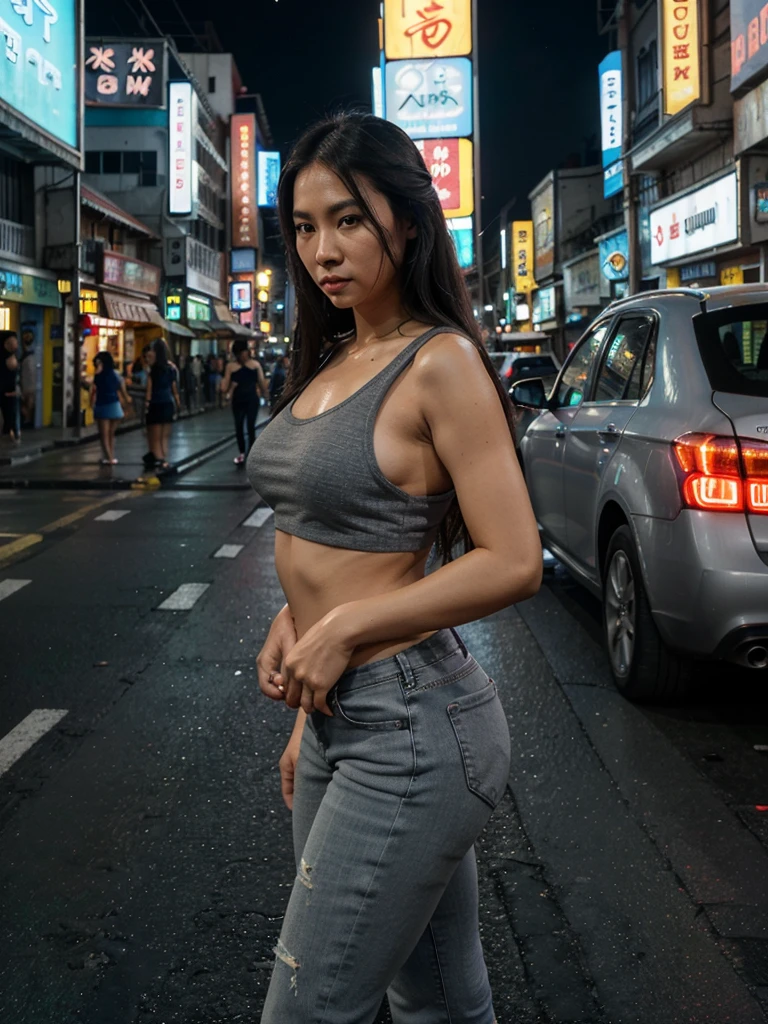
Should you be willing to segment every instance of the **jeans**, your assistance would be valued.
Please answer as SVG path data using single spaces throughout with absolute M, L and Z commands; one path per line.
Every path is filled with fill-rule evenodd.
M 495 686 L 452 630 L 444 630 L 396 655 L 344 673 L 328 697 L 333 718 L 314 711 L 305 724 L 294 784 L 293 833 L 297 872 L 281 933 L 261 1024 L 372 1024 L 386 992 L 395 1024 L 494 1024 L 491 992 L 479 936 L 477 875 L 473 845 L 504 793 L 510 766 L 510 734 Z
M 259 400 L 257 396 L 253 396 L 249 401 L 242 402 L 233 401 L 232 408 L 234 417 L 237 442 L 240 454 L 247 454 L 255 439 L 255 427 L 259 409 Z M 245 430 L 247 424 L 247 439 Z

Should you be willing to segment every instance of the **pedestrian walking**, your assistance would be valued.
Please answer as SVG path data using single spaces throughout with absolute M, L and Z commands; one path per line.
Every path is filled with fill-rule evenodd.
M 32 324 L 22 325 L 22 352 L 20 368 L 21 403 L 21 417 L 23 427 L 33 429 L 35 425 L 35 418 L 38 374 L 37 359 L 34 345 L 35 337 Z
M 261 691 L 297 710 L 295 726 L 280 763 L 283 796 L 292 813 L 296 875 L 277 947 L 261 1024 L 372 1024 L 386 991 L 394 1019 L 491 1023 L 496 1019 L 479 934 L 475 842 L 506 789 L 510 764 L 510 736 L 495 684 L 473 658 L 453 628 L 534 595 L 541 582 L 542 558 L 537 528 L 515 452 L 510 401 L 485 351 L 430 172 L 415 145 L 401 129 L 370 114 L 338 115 L 310 129 L 297 144 L 281 177 L 277 207 L 298 305 L 297 340 L 288 383 L 269 424 L 256 440 L 248 460 L 250 482 L 275 511 L 277 573 L 289 603 L 276 616 L 257 661 Z M 434 542 L 443 566 L 424 574 Z M 324 363 L 320 357 L 324 338 L 335 340 Z
M 128 405 L 129 399 L 124 380 L 116 371 L 113 357 L 109 351 L 100 351 L 93 357 L 94 376 L 90 392 L 90 402 L 94 418 L 97 424 L 103 455 L 101 465 L 118 465 L 114 447 L 116 428 L 120 420 L 124 418 L 124 407 Z
M 0 412 L 2 416 L 2 435 L 10 437 L 11 441 L 18 444 L 21 439 L 19 386 L 20 366 L 18 355 L 18 338 L 16 332 L 7 330 L 0 332 Z
M 199 354 L 193 357 L 192 362 L 192 372 L 194 385 L 195 409 L 198 410 L 201 401 L 203 369 L 202 360 Z
M 243 466 L 247 455 L 255 439 L 255 427 L 260 405 L 260 396 L 267 394 L 267 386 L 261 364 L 251 356 L 247 340 L 237 338 L 232 345 L 233 361 L 227 364 L 221 386 L 222 393 L 227 400 L 231 398 L 237 441 L 239 452 L 234 461 L 236 465 Z
M 286 355 L 278 357 L 275 364 L 270 381 L 269 388 L 270 407 L 274 408 L 279 400 L 285 385 L 290 367 L 290 357 Z
M 148 376 L 146 394 L 146 419 L 149 451 L 144 458 L 145 466 L 149 469 L 154 468 L 167 469 L 171 466 L 168 461 L 168 452 L 174 417 L 180 410 L 180 401 L 178 387 L 178 370 L 171 361 L 168 347 L 164 340 L 156 339 L 151 345 L 148 355 L 150 367 Z
M 133 406 L 133 410 L 143 426 L 146 418 L 145 400 L 148 372 L 149 372 L 148 355 L 151 346 L 146 344 L 139 356 L 135 359 L 130 368 L 130 372 L 126 380 L 126 387 Z

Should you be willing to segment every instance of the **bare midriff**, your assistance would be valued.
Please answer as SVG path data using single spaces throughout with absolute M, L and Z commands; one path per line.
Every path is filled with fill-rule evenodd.
M 317 622 L 334 609 L 346 603 L 391 592 L 407 586 L 423 577 L 430 547 L 418 552 L 364 552 L 328 546 L 305 540 L 278 530 L 276 534 L 275 559 L 277 572 L 300 638 Z M 357 648 L 350 662 L 350 668 L 389 657 L 430 636 L 432 632 L 412 634 L 393 640 Z

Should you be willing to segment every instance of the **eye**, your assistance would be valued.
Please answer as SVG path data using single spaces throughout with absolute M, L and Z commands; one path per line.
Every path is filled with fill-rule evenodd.
M 361 222 L 362 217 L 358 215 L 347 215 L 341 219 L 340 224 L 344 226 L 350 227 L 355 225 Z
M 307 234 L 313 229 L 311 224 L 307 223 L 299 223 L 295 225 L 295 230 L 297 234 Z

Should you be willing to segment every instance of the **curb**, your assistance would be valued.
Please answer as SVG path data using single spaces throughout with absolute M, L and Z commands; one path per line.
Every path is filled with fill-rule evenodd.
M 94 490 L 117 491 L 136 489 L 152 489 L 159 485 L 150 481 L 159 480 L 161 487 L 164 480 L 170 480 L 183 475 L 196 467 L 208 458 L 216 454 L 234 440 L 234 433 L 230 433 L 196 452 L 167 470 L 147 477 L 111 479 L 73 480 L 64 478 L 32 480 L 23 478 L 17 479 L 5 478 L 0 480 L 0 490 Z

